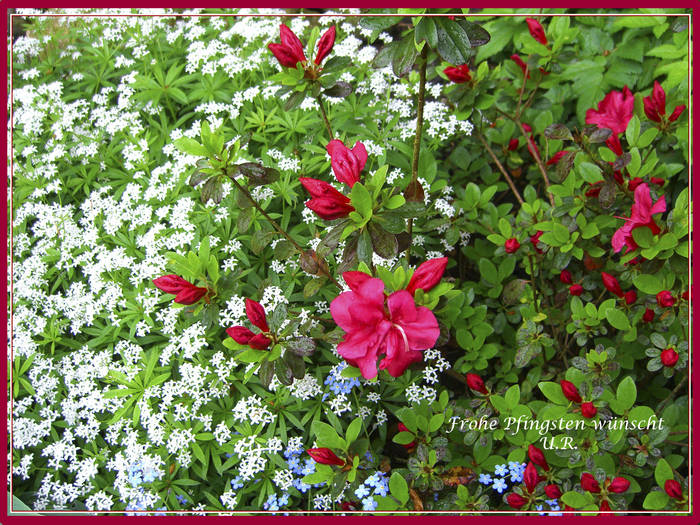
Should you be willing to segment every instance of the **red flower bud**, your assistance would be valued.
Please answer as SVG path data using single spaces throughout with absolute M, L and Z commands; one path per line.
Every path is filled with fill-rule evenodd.
M 528 503 L 527 499 L 520 495 L 515 493 L 511 493 L 505 498 L 510 506 L 518 511 L 520 509 Z
M 644 183 L 643 179 L 639 177 L 635 177 L 635 178 L 629 180 L 628 185 L 628 189 L 633 192 L 635 191 L 635 190 L 639 185 Z
M 576 386 L 572 382 L 565 380 L 561 380 L 560 383 L 561 388 L 564 395 L 568 400 L 577 403 L 581 403 L 582 399 L 580 395 Z
M 597 480 L 589 473 L 583 473 L 581 476 L 581 485 L 584 490 L 594 493 L 599 493 L 601 489 Z
M 251 339 L 256 335 L 247 328 L 243 326 L 234 326 L 226 329 L 226 333 L 238 343 L 243 345 L 247 345 Z
M 613 276 L 605 272 L 601 272 L 601 276 L 603 281 L 603 283 L 607 290 L 619 297 L 623 297 L 623 293 L 617 279 Z
M 628 490 L 630 486 L 630 481 L 625 478 L 621 477 L 615 477 L 612 481 L 608 487 L 608 492 L 618 493 L 622 493 Z
M 673 112 L 672 113 L 669 117 L 669 121 L 673 122 L 679 118 L 681 114 L 685 111 L 686 107 L 685 105 L 680 105 L 675 107 Z
M 625 301 L 627 305 L 630 305 L 635 303 L 637 299 L 637 295 L 635 291 L 634 290 L 630 290 L 624 294 Z
M 689 297 L 689 290 L 687 290 L 681 294 L 681 298 L 686 301 L 688 301 Z
M 670 291 L 665 290 L 658 293 L 656 297 L 657 299 L 657 304 L 662 307 L 670 307 L 674 305 L 676 300 L 672 295 Z
M 582 416 L 589 419 L 594 417 L 597 413 L 597 409 L 592 402 L 586 402 L 581 404 L 581 412 Z
M 510 254 L 515 253 L 519 248 L 520 247 L 520 243 L 514 238 L 512 238 L 505 241 L 505 251 Z
M 523 480 L 527 489 L 529 493 L 533 493 L 537 485 L 539 478 L 536 467 L 533 462 L 529 462 L 523 474 Z
M 464 83 L 471 80 L 469 69 L 467 63 L 456 67 L 452 66 L 446 67 L 443 71 L 448 78 L 453 82 L 458 83 Z
M 558 163 L 561 158 L 570 152 L 563 150 L 554 154 L 546 163 L 546 165 L 550 165 Z
M 681 485 L 679 482 L 672 479 L 670 479 L 665 482 L 664 487 L 665 491 L 669 497 L 673 498 L 677 500 L 683 500 L 683 493 Z
M 579 296 L 581 295 L 583 291 L 583 287 L 579 284 L 575 284 L 569 287 L 569 291 L 570 295 L 575 296 Z
M 295 34 L 285 24 L 280 24 L 280 44 L 274 43 L 268 44 L 268 48 L 278 60 L 283 67 L 288 67 L 295 68 L 297 63 L 306 61 L 301 42 Z
M 329 54 L 333 47 L 335 39 L 336 33 L 335 26 L 333 26 L 325 31 L 319 40 L 317 46 L 317 51 L 316 56 L 314 61 L 316 65 L 320 65 L 324 58 Z
M 542 450 L 531 444 L 530 444 L 528 448 L 528 456 L 531 461 L 535 464 L 541 467 L 547 472 L 550 468 L 546 460 Z
M 325 220 L 333 220 L 347 216 L 351 212 L 355 210 L 350 203 L 350 199 L 338 191 L 325 181 L 310 178 L 300 177 L 299 179 L 306 190 L 310 193 L 313 198 L 305 203 L 306 207 L 312 210 L 320 217 Z
M 429 260 L 421 264 L 414 272 L 406 288 L 407 291 L 413 295 L 417 289 L 422 289 L 426 292 L 430 290 L 439 283 L 443 275 L 448 262 L 448 257 L 442 257 Z
M 251 348 L 259 350 L 263 350 L 268 348 L 272 341 L 267 337 L 263 334 L 256 334 L 249 340 L 248 344 Z
M 531 36 L 538 42 L 544 45 L 547 45 L 547 39 L 545 35 L 544 29 L 538 21 L 531 18 L 526 18 L 526 22 L 528 26 Z
M 176 296 L 173 301 L 178 304 L 189 305 L 196 303 L 207 293 L 208 289 L 204 287 L 197 287 L 193 285 L 188 283 L 188 286 L 182 289 Z
M 189 282 L 178 276 L 173 274 L 169 274 L 153 280 L 154 285 L 162 291 L 170 294 L 177 295 L 184 287 L 193 286 Z
M 551 499 L 558 499 L 561 497 L 562 493 L 558 486 L 555 484 L 551 484 L 544 487 L 544 490 L 547 496 Z
M 481 393 L 485 395 L 489 393 L 488 392 L 482 379 L 478 374 L 468 373 L 466 376 L 468 387 L 473 390 Z
M 508 148 L 509 151 L 513 151 L 518 148 L 519 143 L 518 139 L 514 138 L 509 141 Z
M 560 281 L 564 284 L 572 284 L 572 277 L 571 273 L 567 270 L 562 270 L 560 274 Z
M 675 350 L 671 348 L 667 348 L 661 352 L 661 361 L 664 366 L 669 367 L 673 367 L 677 362 L 679 358 L 678 354 Z
M 604 511 L 610 511 L 611 509 L 611 508 L 607 500 L 603 500 L 600 505 L 599 510 Z
M 642 318 L 645 323 L 648 323 L 653 321 L 655 315 L 654 311 L 649 308 L 646 308 L 645 313 L 644 313 Z
M 246 298 L 245 302 L 246 308 L 246 313 L 250 322 L 264 332 L 269 332 L 269 328 L 266 320 L 266 316 L 265 311 L 261 305 L 257 302 L 250 299 Z
M 585 196 L 588 197 L 598 197 L 602 188 L 601 183 L 603 182 L 602 181 L 595 183 L 591 184 L 591 187 L 585 192 Z
M 400 432 L 407 432 L 410 430 L 401 422 L 398 423 L 398 428 Z M 412 443 L 401 445 L 407 450 L 412 448 L 416 445 L 415 441 L 410 442 Z
M 539 253 L 543 253 L 543 251 L 537 246 L 539 242 L 539 238 L 543 235 L 544 231 L 537 231 L 535 235 L 530 236 L 530 240 L 535 250 Z
M 651 183 L 659 186 L 663 186 L 665 183 L 665 179 L 658 177 L 651 177 L 650 180 Z
M 335 138 L 326 145 L 327 152 L 331 158 L 331 166 L 337 181 L 347 184 L 351 189 L 354 184 L 360 180 L 360 173 L 363 169 L 366 163 L 368 156 L 366 149 L 363 143 L 357 141 L 351 150 L 341 141 Z
M 521 69 L 524 75 L 527 71 L 527 76 L 528 80 L 530 78 L 530 74 L 527 70 L 527 66 L 520 57 L 516 54 L 515 54 L 510 57 Z
M 651 97 L 643 97 L 644 112 L 649 119 L 655 122 L 661 122 L 662 116 L 665 115 L 665 93 L 658 81 L 654 81 L 654 85 Z
M 328 448 L 316 448 L 314 449 L 307 449 L 306 452 L 313 458 L 315 462 L 327 465 L 334 465 L 343 466 L 345 465 L 345 461 L 337 456 L 333 451 Z

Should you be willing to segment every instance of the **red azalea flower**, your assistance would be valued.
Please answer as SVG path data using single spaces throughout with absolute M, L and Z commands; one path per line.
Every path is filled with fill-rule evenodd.
M 647 307 L 644 314 L 642 318 L 645 323 L 648 323 L 653 321 L 655 315 L 654 311 Z
M 547 496 L 551 499 L 558 499 L 561 497 L 562 493 L 558 486 L 555 484 L 550 484 L 546 486 L 545 486 L 544 490 Z
M 649 119 L 655 122 L 661 122 L 662 118 L 665 114 L 665 92 L 659 82 L 655 80 L 651 97 L 643 97 L 644 112 Z
M 651 229 L 653 235 L 660 234 L 660 229 L 651 216 L 666 211 L 665 196 L 662 195 L 653 206 L 648 185 L 644 183 L 636 187 L 634 194 L 634 204 L 632 205 L 630 217 L 619 217 L 625 220 L 625 224 L 615 232 L 612 238 L 612 244 L 615 253 L 619 252 L 623 246 L 627 246 L 626 253 L 635 249 L 638 247 L 632 236 L 632 231 L 637 228 L 646 226 Z
M 661 356 L 660 356 L 662 364 L 667 367 L 673 367 L 677 362 L 679 358 L 678 354 L 673 348 L 668 348 L 661 352 Z
M 546 46 L 548 42 L 543 28 L 540 23 L 536 20 L 531 18 L 526 18 L 526 22 L 528 26 L 530 34 L 536 41 Z
M 654 184 L 659 186 L 663 186 L 665 184 L 665 180 L 663 178 L 657 177 L 651 177 L 650 180 L 650 182 Z
M 581 476 L 581 485 L 583 489 L 589 492 L 594 493 L 599 493 L 601 489 L 597 480 L 589 473 L 583 473 Z
M 335 26 L 332 27 L 325 31 L 319 40 L 317 46 L 317 51 L 316 56 L 314 62 L 316 65 L 320 65 L 324 58 L 329 54 L 333 47 L 336 35 Z
M 517 149 L 519 144 L 519 143 L 518 139 L 514 138 L 509 141 L 508 148 L 507 148 L 509 151 L 513 151 Z
M 515 493 L 511 493 L 505 498 L 510 506 L 518 511 L 520 509 L 528 503 L 527 499 L 520 495 Z
M 585 192 L 585 196 L 588 197 L 598 197 L 602 188 L 602 182 L 604 181 L 598 181 L 598 182 L 590 184 L 590 188 Z
M 327 448 L 313 448 L 311 449 L 307 449 L 306 451 L 314 460 L 317 463 L 328 465 L 334 465 L 343 466 L 345 465 L 345 461 L 337 456 L 331 449 Z
M 331 158 L 331 162 L 332 168 L 337 180 L 346 184 L 351 188 L 354 184 L 360 180 L 360 173 L 364 167 L 368 156 L 364 145 L 359 140 L 351 150 L 345 146 L 342 141 L 335 139 L 328 143 L 327 147 L 327 151 Z
M 350 291 L 342 293 L 331 302 L 330 308 L 333 319 L 346 332 L 342 342 L 338 346 L 338 352 L 350 365 L 359 367 L 364 378 L 371 379 L 377 376 L 377 359 L 382 354 L 387 354 L 378 367 L 385 369 L 394 377 L 399 377 L 409 365 L 422 360 L 422 350 L 432 348 L 440 333 L 437 321 L 433 313 L 426 307 L 416 307 L 413 297 L 405 289 L 392 293 L 385 302 L 384 283 L 379 279 L 370 277 Z
M 510 254 L 514 253 L 519 249 L 520 245 L 516 238 L 512 238 L 505 241 L 505 251 Z
M 517 54 L 513 54 L 510 58 L 520 67 L 524 75 L 527 71 L 527 76 L 528 80 L 530 78 L 530 74 L 528 70 L 527 69 L 527 65 Z
M 236 326 L 226 329 L 226 333 L 238 343 L 242 345 L 247 345 L 254 349 L 263 350 L 269 347 L 272 342 L 264 333 L 256 334 L 244 326 Z M 263 307 L 259 303 L 248 298 L 245 299 L 246 308 L 246 313 L 250 322 L 263 332 L 269 332 L 269 328 L 266 319 L 266 314 Z
M 569 287 L 569 291 L 570 295 L 576 296 L 580 296 L 581 295 L 583 291 L 583 287 L 579 284 L 575 284 Z
M 610 483 L 608 487 L 608 491 L 615 493 L 622 493 L 628 490 L 630 486 L 630 481 L 625 478 L 621 477 L 615 477 Z
M 531 444 L 528 447 L 528 456 L 531 461 L 535 464 L 541 467 L 547 472 L 550 468 L 542 451 L 542 450 Z
M 586 124 L 595 124 L 600 128 L 604 128 L 611 129 L 614 134 L 619 134 L 625 131 L 629 122 L 633 116 L 634 108 L 634 96 L 630 90 L 625 86 L 622 92 L 616 91 L 612 91 L 606 95 L 604 99 L 599 103 L 597 110 L 589 109 L 586 113 Z
M 173 274 L 169 274 L 153 280 L 154 285 L 161 290 L 166 293 L 172 294 L 176 296 L 172 301 L 176 303 L 186 305 L 190 305 L 195 303 L 205 296 L 208 290 L 206 287 L 198 287 L 178 276 Z
M 672 479 L 668 479 L 664 485 L 664 489 L 668 496 L 674 499 L 679 500 L 683 500 L 683 493 L 681 485 L 679 482 Z
M 560 383 L 561 388 L 564 395 L 568 400 L 577 403 L 581 403 L 582 399 L 580 395 L 576 386 L 571 382 L 567 380 L 561 380 Z
M 350 204 L 350 199 L 334 188 L 327 182 L 312 178 L 300 177 L 299 180 L 313 198 L 305 203 L 306 207 L 312 210 L 321 218 L 327 220 L 332 220 L 348 216 L 348 214 L 356 209 Z
M 617 279 L 613 276 L 605 272 L 601 272 L 601 276 L 603 281 L 603 283 L 607 290 L 619 297 L 623 297 L 623 293 Z
M 471 76 L 469 70 L 468 64 L 464 64 L 456 67 L 452 66 L 446 67 L 443 71 L 448 78 L 453 82 L 458 83 L 463 83 L 467 82 L 471 80 Z
M 406 290 L 413 296 L 417 289 L 422 289 L 426 292 L 430 290 L 438 284 L 441 280 L 448 262 L 448 257 L 442 257 L 429 260 L 421 264 L 414 272 L 406 288 Z
M 608 501 L 606 500 L 605 500 L 601 502 L 599 509 L 601 511 L 610 511 L 611 509 L 611 508 Z
M 635 303 L 637 299 L 637 295 L 635 291 L 634 290 L 630 290 L 624 294 L 624 298 L 627 305 L 630 305 Z
M 406 432 L 410 430 L 401 422 L 398 423 L 398 428 L 400 432 Z M 408 450 L 412 448 L 416 445 L 415 441 L 410 442 L 412 443 L 401 445 L 407 450 Z
M 486 395 L 489 393 L 485 386 L 484 382 L 480 376 L 476 374 L 472 373 L 468 373 L 466 376 L 467 384 L 469 388 L 482 394 Z
M 623 153 L 622 146 L 619 139 L 618 135 L 613 133 L 607 140 L 606 138 L 606 144 L 610 150 L 614 152 L 619 158 Z
M 303 47 L 298 37 L 293 33 L 291 29 L 284 24 L 280 24 L 280 44 L 274 43 L 268 44 L 268 48 L 274 55 L 283 67 L 288 67 L 295 68 L 298 62 L 306 63 L 306 58 L 304 54 Z
M 572 284 L 572 277 L 571 273 L 567 270 L 562 270 L 560 274 L 560 281 L 564 284 Z
M 581 412 L 582 416 L 589 419 L 594 417 L 597 413 L 597 409 L 592 402 L 586 402 L 581 404 Z
M 680 105 L 675 107 L 673 112 L 672 113 L 669 117 L 669 121 L 672 122 L 678 119 L 683 112 L 685 111 L 686 107 L 685 105 Z
M 657 304 L 662 307 L 670 307 L 674 305 L 676 300 L 672 295 L 671 292 L 665 290 L 658 293 L 656 297 L 657 299 Z

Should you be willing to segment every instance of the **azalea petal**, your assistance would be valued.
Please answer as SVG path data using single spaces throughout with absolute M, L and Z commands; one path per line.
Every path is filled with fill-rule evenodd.
M 666 206 L 665 195 L 662 195 L 653 206 L 652 206 L 650 211 L 651 215 L 664 212 L 666 211 Z
M 388 300 L 388 304 L 391 315 L 391 321 L 402 328 L 408 340 L 410 350 L 423 350 L 433 347 L 440 334 L 438 323 L 432 311 L 425 307 L 416 307 L 412 296 L 405 289 L 392 293 Z
M 385 369 L 394 377 L 398 377 L 402 375 L 408 366 L 415 362 L 420 362 L 423 358 L 422 352 L 407 349 L 405 340 L 400 330 L 395 327 L 387 334 L 385 342 L 386 352 L 386 357 L 380 362 L 379 369 Z
M 363 169 L 366 163 L 368 156 L 366 149 L 363 143 L 358 140 L 355 145 L 351 150 L 353 154 L 356 158 L 358 162 L 359 166 L 359 172 Z
M 344 280 L 347 284 L 353 291 L 357 291 L 360 285 L 367 281 L 371 276 L 363 272 L 357 271 L 349 271 L 342 274 Z

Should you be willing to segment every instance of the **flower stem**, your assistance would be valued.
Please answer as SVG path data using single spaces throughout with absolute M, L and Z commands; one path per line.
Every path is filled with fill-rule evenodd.
M 334 138 L 330 123 L 320 94 L 315 97 L 317 102 L 319 105 L 325 126 L 329 134 L 330 140 L 333 140 Z
M 421 54 L 421 63 L 419 73 L 419 84 L 417 113 L 412 162 L 412 173 L 411 180 L 409 187 L 417 185 L 419 158 L 422 135 L 423 119 L 425 100 L 425 92 L 428 48 L 424 45 Z M 409 218 L 408 223 L 409 244 L 406 250 L 406 259 L 407 265 L 410 265 L 410 254 L 412 242 L 413 218 Z
M 490 155 L 503 175 L 514 194 L 519 203 L 522 205 L 524 201 L 519 193 L 512 180 L 505 169 L 500 162 L 493 151 L 480 133 L 476 132 L 477 137 Z
M 226 174 L 240 192 L 244 194 L 253 205 L 265 218 L 273 227 L 280 234 L 293 245 L 296 250 L 302 255 L 306 254 L 304 248 L 297 243 L 276 221 L 269 216 L 266 212 L 252 196 L 248 190 L 237 181 L 233 175 Z M 319 265 L 319 270 L 331 281 L 339 288 L 342 289 L 342 287 L 338 282 L 323 265 Z
M 521 132 L 526 139 L 528 143 L 529 148 L 543 177 L 545 184 L 546 189 L 549 199 L 551 206 L 554 207 L 555 205 L 553 195 L 550 190 L 550 183 L 544 165 L 534 144 L 530 137 L 525 130 L 519 118 L 514 120 L 518 127 L 520 128 Z

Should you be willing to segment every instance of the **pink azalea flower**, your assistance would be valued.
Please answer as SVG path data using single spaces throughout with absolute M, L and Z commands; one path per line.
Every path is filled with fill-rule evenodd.
M 625 131 L 629 122 L 633 116 L 634 108 L 634 94 L 625 86 L 622 92 L 616 91 L 612 91 L 606 95 L 604 99 L 598 104 L 598 110 L 590 109 L 586 113 L 586 124 L 595 124 L 600 128 L 606 128 L 612 130 L 614 134 L 619 134 Z
M 626 253 L 635 249 L 638 247 L 633 238 L 632 231 L 637 228 L 646 226 L 650 228 L 653 234 L 656 235 L 660 232 L 660 228 L 655 222 L 651 215 L 666 212 L 665 196 L 662 195 L 653 205 L 648 185 L 644 183 L 636 187 L 634 194 L 634 204 L 632 205 L 630 217 L 619 217 L 626 221 L 624 225 L 616 231 L 612 238 L 612 244 L 615 253 L 619 252 L 623 246 L 627 246 Z
M 431 348 L 435 343 L 440 333 L 436 318 L 428 308 L 416 306 L 412 296 L 407 290 L 398 290 L 385 299 L 384 284 L 379 278 L 357 278 L 357 272 L 345 272 L 352 275 L 342 275 L 352 291 L 343 292 L 331 302 L 330 309 L 334 320 L 346 333 L 343 340 L 338 346 L 338 352 L 350 365 L 359 367 L 364 378 L 371 379 L 377 376 L 377 360 L 381 354 L 386 354 L 378 368 L 385 369 L 394 377 L 399 377 L 409 365 L 422 360 L 422 351 Z

